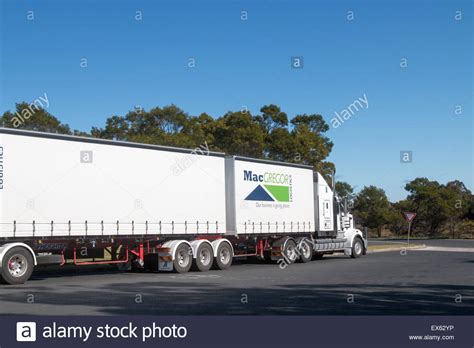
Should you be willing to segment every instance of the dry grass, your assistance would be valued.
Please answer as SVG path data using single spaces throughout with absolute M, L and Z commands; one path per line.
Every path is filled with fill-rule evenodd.
M 393 249 L 412 248 L 417 248 L 424 247 L 424 244 L 410 244 L 408 247 L 406 243 L 390 243 L 392 244 L 380 245 L 370 245 L 369 243 L 368 250 L 371 251 L 376 251 L 389 249 Z

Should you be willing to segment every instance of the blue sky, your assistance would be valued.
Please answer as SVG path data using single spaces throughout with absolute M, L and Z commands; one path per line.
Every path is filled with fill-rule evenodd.
M 458 178 L 473 190 L 472 32 L 472 6 L 470 1 L 289 1 L 75 1 L 20 1 L 1 0 L 1 17 L 0 112 L 14 109 L 15 102 L 33 100 L 47 93 L 50 104 L 48 111 L 75 129 L 88 130 L 93 126 L 103 126 L 106 118 L 112 115 L 123 115 L 138 105 L 145 108 L 175 104 L 191 114 L 206 112 L 216 117 L 230 110 L 238 110 L 245 106 L 255 114 L 264 104 L 277 103 L 290 117 L 302 113 L 321 113 L 328 122 L 357 99 L 366 95 L 369 107 L 358 111 L 338 128 L 332 128 L 327 134 L 335 144 L 329 159 L 337 165 L 337 179 L 349 182 L 359 190 L 365 185 L 375 185 L 383 188 L 393 201 L 406 197 L 403 187 L 407 180 L 422 176 L 443 182 Z M 413 163 L 399 163 L 402 150 L 413 151 Z M 291 69 L 291 57 L 304 57 L 304 68 Z M 196 68 L 187 67 L 189 58 L 195 59 Z M 135 21 L 136 11 L 142 11 L 143 20 Z M 81 58 L 87 58 L 87 68 L 80 68 Z M 28 11 L 34 11 L 34 20 L 27 20 Z M 247 11 L 248 20 L 241 20 L 241 11 Z M 347 20 L 348 11 L 354 11 L 354 20 Z M 462 20 L 455 20 L 456 11 L 462 11 Z M 462 114 L 454 113 L 458 105 L 462 107 Z M 402 59 L 406 59 L 407 68 L 400 67 Z

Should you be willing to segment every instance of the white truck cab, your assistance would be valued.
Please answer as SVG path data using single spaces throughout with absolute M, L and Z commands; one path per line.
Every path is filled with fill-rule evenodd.
M 316 172 L 314 175 L 314 193 L 315 205 L 316 233 L 317 237 L 314 242 L 314 246 L 315 252 L 321 252 L 325 254 L 331 253 L 337 251 L 342 251 L 347 255 L 354 257 L 358 257 L 366 253 L 367 247 L 367 239 L 361 231 L 355 228 L 353 215 L 347 211 L 347 205 L 336 195 L 334 191 L 328 184 L 321 174 Z

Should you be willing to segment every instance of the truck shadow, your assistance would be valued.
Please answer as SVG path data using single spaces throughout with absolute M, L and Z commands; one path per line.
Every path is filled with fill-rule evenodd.
M 22 287 L 8 287 L 11 291 L 0 293 L 0 309 L 7 301 L 13 309 L 16 304 L 25 304 L 25 293 L 34 294 L 40 307 L 34 303 L 29 305 L 29 314 L 74 315 L 86 315 L 80 307 L 93 307 L 95 314 L 113 315 L 118 314 L 151 315 L 448 315 L 473 315 L 474 286 L 410 284 L 396 287 L 377 284 L 364 284 L 363 287 L 352 284 L 333 284 L 319 285 L 297 284 L 264 288 L 246 287 L 244 283 L 241 288 L 230 288 L 214 282 L 195 281 L 189 282 L 160 279 L 155 282 L 123 283 L 115 283 L 97 286 L 92 289 L 79 288 L 75 285 L 63 286 L 63 292 L 54 291 L 54 285 L 35 285 L 33 281 L 21 294 L 14 290 Z M 51 311 L 36 313 L 46 305 L 51 305 Z M 2 314 L 13 314 L 3 311 Z
M 28 281 L 29 283 L 41 280 L 69 277 L 73 276 L 75 277 L 97 275 L 99 275 L 129 273 L 135 273 L 135 272 L 127 272 L 119 270 L 113 265 L 101 265 L 99 266 L 95 265 L 79 266 L 67 265 L 62 267 L 56 266 L 45 266 L 36 268 L 32 276 Z M 268 261 L 262 261 L 250 258 L 247 259 L 243 258 L 234 260 L 232 264 L 233 268 L 250 264 L 266 265 L 270 267 L 275 267 L 275 263 Z M 158 276 L 170 274 L 170 272 L 156 272 L 145 271 L 141 272 L 137 272 L 143 274 L 157 274 Z M 195 273 L 200 274 L 200 272 L 190 270 L 189 274 Z

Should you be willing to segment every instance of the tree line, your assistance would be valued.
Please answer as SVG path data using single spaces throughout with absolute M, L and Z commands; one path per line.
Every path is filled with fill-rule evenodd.
M 14 122 L 27 109 L 32 110 L 31 103 L 17 103 L 15 112 L 7 111 L 0 117 L 0 126 L 38 131 L 171 146 L 190 148 L 194 148 L 205 143 L 211 151 L 220 151 L 228 154 L 310 165 L 330 182 L 331 176 L 335 171 L 335 165 L 327 160 L 334 144 L 325 134 L 330 128 L 320 114 L 298 114 L 290 118 L 277 105 L 271 104 L 261 107 L 259 113 L 253 115 L 249 110 L 230 111 L 221 116 L 213 117 L 208 114 L 190 115 L 175 105 L 171 105 L 149 109 L 136 108 L 125 115 L 114 115 L 107 118 L 104 127 L 93 127 L 89 132 L 74 130 L 40 106 L 35 106 L 32 114 L 28 118 L 24 117 L 20 126 Z M 390 202 L 382 189 L 372 186 L 365 187 L 356 195 L 349 183 L 339 182 L 335 186 L 337 194 L 346 200 L 353 209 L 356 222 L 373 230 L 380 236 L 386 229 L 396 234 L 404 234 L 406 230 L 401 211 L 412 211 L 418 214 L 413 224 L 413 233 L 436 236 L 447 230 L 454 236 L 466 230 L 472 234 L 474 227 L 473 219 L 474 201 L 472 194 L 461 181 L 453 181 L 443 185 L 425 178 L 416 178 L 405 186 L 409 196 L 404 200 L 394 203 Z
M 94 127 L 88 132 L 72 130 L 43 108 L 38 106 L 35 113 L 21 124 L 21 128 L 32 130 L 65 134 L 72 134 L 84 136 L 188 148 L 194 148 L 206 142 L 212 151 L 220 151 L 229 154 L 311 165 L 324 175 L 329 176 L 335 169 L 334 164 L 326 160 L 334 145 L 325 134 L 330 128 L 320 114 L 299 114 L 291 118 L 276 105 L 270 104 L 262 107 L 259 114 L 253 115 L 248 110 L 230 111 L 219 117 L 212 117 L 204 112 L 199 115 L 190 115 L 175 105 L 154 108 L 147 110 L 136 108 L 123 116 L 116 115 L 108 117 L 103 128 Z M 6 111 L 0 119 L 0 124 L 13 128 L 14 118 L 30 106 L 27 102 L 17 103 L 15 112 Z
M 474 238 L 474 196 L 460 180 L 451 181 L 444 185 L 426 178 L 416 178 L 405 184 L 405 189 L 408 193 L 407 198 L 394 203 L 390 202 L 383 189 L 371 185 L 363 188 L 358 194 L 354 194 L 352 187 L 348 183 L 342 182 L 336 183 L 336 191 L 338 195 L 347 201 L 353 212 L 356 222 L 361 226 L 365 226 L 372 230 L 377 237 L 382 237 L 384 232 L 400 236 L 407 236 L 407 223 L 403 216 L 403 212 L 412 212 L 418 214 L 412 223 L 411 235 L 422 237 L 433 237 L 448 236 L 452 238 Z

